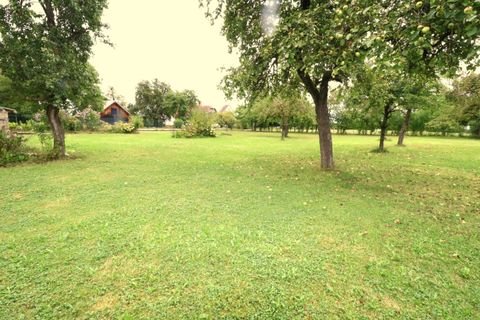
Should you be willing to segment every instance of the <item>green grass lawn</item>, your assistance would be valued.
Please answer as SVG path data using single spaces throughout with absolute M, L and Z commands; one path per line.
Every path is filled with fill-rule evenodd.
M 480 140 L 406 137 L 407 148 L 393 147 L 394 140 L 387 142 L 388 154 L 369 153 L 378 144 L 378 137 L 334 136 L 337 171 L 323 172 L 319 170 L 318 139 L 313 135 L 292 134 L 291 138 L 282 142 L 277 134 L 233 132 L 213 139 L 172 139 L 169 133 L 143 133 L 136 135 L 81 134 L 67 136 L 68 149 L 77 155 L 77 159 L 43 164 L 29 164 L 0 169 L 0 319 L 151 319 L 245 319 L 480 319 Z

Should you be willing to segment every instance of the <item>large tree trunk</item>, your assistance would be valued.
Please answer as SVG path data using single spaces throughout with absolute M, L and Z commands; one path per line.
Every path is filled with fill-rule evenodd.
M 64 129 L 61 122 L 59 115 L 59 108 L 52 105 L 47 106 L 47 115 L 50 127 L 52 131 L 54 144 L 53 149 L 53 155 L 57 158 L 63 157 L 66 155 L 65 142 L 65 136 Z
M 401 131 L 400 129 L 397 145 L 399 146 L 403 146 L 404 144 L 404 140 L 406 133 L 408 130 L 410 120 L 412 112 L 412 108 L 408 108 L 404 118 L 404 120 L 402 124 Z
M 328 92 L 329 90 L 328 85 L 332 77 L 331 72 L 325 72 L 320 82 L 320 86 L 317 88 L 315 81 L 312 80 L 309 75 L 302 70 L 298 70 L 298 74 L 305 86 L 307 90 L 312 97 L 315 105 L 316 116 L 318 131 L 320 150 L 321 169 L 328 170 L 334 169 L 333 148 L 331 131 L 329 110 L 328 109 Z
M 320 146 L 321 168 L 324 169 L 334 169 L 333 151 L 333 147 L 331 131 L 330 118 L 328 107 L 328 89 L 329 77 L 324 77 L 321 82 L 320 87 L 318 100 L 314 100 L 315 104 L 316 115 L 318 128 L 319 142 Z

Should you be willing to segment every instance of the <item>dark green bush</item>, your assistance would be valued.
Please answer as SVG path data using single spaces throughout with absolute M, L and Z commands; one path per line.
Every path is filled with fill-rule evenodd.
M 179 129 L 183 127 L 184 123 L 185 122 L 181 119 L 175 119 L 174 122 L 174 128 L 175 128 Z
M 130 122 L 135 128 L 136 129 L 143 128 L 144 126 L 144 121 L 142 117 L 137 115 L 135 115 L 131 117 Z
M 28 160 L 28 149 L 25 144 L 26 141 L 23 137 L 8 133 L 0 132 L 0 166 L 6 166 L 7 164 L 16 163 Z

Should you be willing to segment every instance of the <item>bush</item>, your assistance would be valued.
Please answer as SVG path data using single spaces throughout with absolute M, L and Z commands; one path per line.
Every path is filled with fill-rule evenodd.
M 188 120 L 179 136 L 188 138 L 197 137 L 215 137 L 216 135 L 215 131 L 213 127 L 215 120 L 215 115 L 213 114 L 207 113 L 201 110 L 197 109 L 192 112 L 191 118 Z
M 76 132 L 81 130 L 82 128 L 82 124 L 80 120 L 78 118 L 63 111 L 62 110 L 60 114 L 61 116 L 61 120 L 65 130 L 67 131 Z
M 102 124 L 101 123 L 100 116 L 98 112 L 90 108 L 86 108 L 77 115 L 77 118 L 80 120 L 82 127 L 84 130 L 95 131 L 99 130 Z
M 142 117 L 137 115 L 131 117 L 130 122 L 135 128 L 136 129 L 143 128 L 144 126 L 144 122 Z
M 223 113 L 219 113 L 217 117 L 218 124 L 222 127 L 230 129 L 234 129 L 233 128 L 236 123 L 236 118 L 233 112 L 223 112 Z
M 174 122 L 174 128 L 175 128 L 179 129 L 183 127 L 184 123 L 185 122 L 181 119 L 175 119 Z
M 118 122 L 111 126 L 111 132 L 116 133 L 128 133 L 126 134 L 135 133 L 137 130 L 133 124 L 130 123 Z
M 26 140 L 23 137 L 12 134 L 6 134 L 0 131 L 0 166 L 5 166 L 11 163 L 16 163 L 28 160 L 28 149 L 25 145 Z

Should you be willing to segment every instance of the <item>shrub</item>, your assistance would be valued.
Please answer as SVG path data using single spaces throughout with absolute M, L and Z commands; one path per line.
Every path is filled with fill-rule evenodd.
M 213 127 L 215 120 L 215 115 L 207 113 L 201 110 L 197 109 L 193 111 L 191 117 L 187 122 L 184 127 L 180 135 L 181 137 L 185 137 L 189 138 L 194 137 L 215 137 L 216 135 L 215 131 Z
M 175 119 L 174 122 L 174 128 L 175 128 L 179 129 L 183 127 L 184 123 L 184 120 L 180 119 Z
M 82 124 L 80 120 L 78 118 L 63 111 L 61 113 L 61 120 L 65 130 L 67 131 L 76 132 L 82 129 Z
M 218 124 L 222 127 L 230 129 L 234 129 L 233 128 L 236 122 L 236 118 L 234 114 L 231 112 L 222 112 L 224 113 L 219 113 L 217 117 Z
M 133 124 L 130 123 L 118 122 L 111 126 L 111 132 L 116 133 L 128 133 L 126 134 L 135 133 L 137 130 Z
M 12 134 L 7 134 L 0 131 L 0 166 L 5 166 L 11 163 L 16 163 L 28 160 L 28 149 L 25 145 L 26 140 L 23 137 Z
M 144 122 L 143 117 L 136 115 L 135 115 L 131 117 L 130 122 L 135 128 L 136 129 L 143 128 L 144 126 Z
M 9 122 L 9 129 L 12 131 L 19 131 L 19 127 L 21 127 L 21 125 L 15 122 Z
M 102 124 L 100 118 L 100 116 L 98 112 L 90 108 L 87 108 L 78 113 L 77 117 L 80 121 L 83 129 L 86 130 L 95 131 L 99 130 Z

